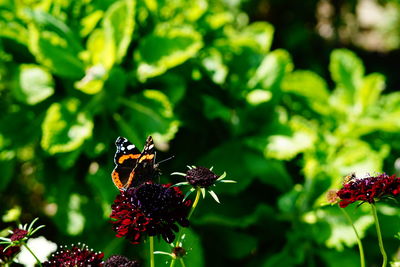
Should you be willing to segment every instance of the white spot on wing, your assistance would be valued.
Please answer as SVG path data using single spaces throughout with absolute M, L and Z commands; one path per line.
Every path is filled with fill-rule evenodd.
M 131 144 L 132 145 L 128 145 L 127 148 L 129 150 L 131 150 L 135 148 L 135 145 Z
M 154 146 L 154 144 L 151 144 L 148 148 L 149 150 L 153 148 Z

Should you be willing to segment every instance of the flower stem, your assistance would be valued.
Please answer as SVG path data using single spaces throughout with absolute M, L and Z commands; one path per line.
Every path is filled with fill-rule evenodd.
M 387 265 L 387 255 L 384 248 L 382 238 L 379 222 L 377 214 L 376 206 L 373 204 L 371 204 L 371 208 L 375 222 L 376 228 L 379 244 L 380 250 L 383 257 L 383 260 L 382 267 L 386 267 Z
M 154 238 L 155 237 L 151 236 L 149 238 L 149 248 L 150 252 L 149 250 L 150 256 L 150 267 L 154 267 L 155 266 L 154 255 Z
M 189 219 L 193 213 L 195 209 L 196 208 L 200 198 L 201 190 L 200 188 L 197 188 L 196 192 L 196 196 L 193 204 L 189 213 L 188 218 Z
M 361 267 L 365 267 L 365 260 L 363 247 L 362 242 L 360 238 L 352 220 L 348 213 L 346 212 L 344 208 L 340 208 L 340 209 L 344 214 L 347 219 L 352 226 L 353 229 L 356 236 L 357 241 L 359 249 L 360 259 L 360 265 Z
M 40 261 L 30 248 L 28 247 L 26 243 L 23 244 L 23 245 L 31 254 L 35 259 L 39 265 L 41 267 L 42 267 L 42 265 Z
M 180 262 L 182 267 L 186 267 L 185 263 L 184 262 L 183 258 L 180 258 Z
M 189 219 L 193 213 L 199 202 L 200 197 L 201 193 L 201 189 L 199 186 L 196 190 L 196 196 L 190 211 L 188 216 L 187 219 Z M 181 241 L 182 235 L 182 231 L 181 231 L 178 236 L 177 240 L 175 244 L 175 247 L 178 247 Z M 170 267 L 173 267 L 175 264 L 176 258 L 173 258 L 171 261 Z M 183 260 L 180 261 L 182 266 L 185 267 Z

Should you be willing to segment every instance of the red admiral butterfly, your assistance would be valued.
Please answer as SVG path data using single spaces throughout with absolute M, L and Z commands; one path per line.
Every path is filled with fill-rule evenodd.
M 114 161 L 116 165 L 112 173 L 112 179 L 116 187 L 120 190 L 124 190 L 130 187 L 136 186 L 142 183 L 153 179 L 158 173 L 157 165 L 155 163 L 155 148 L 152 137 L 150 136 L 146 139 L 146 143 L 142 152 L 140 152 L 136 146 L 123 137 L 118 137 L 115 143 L 117 148 L 114 158 Z

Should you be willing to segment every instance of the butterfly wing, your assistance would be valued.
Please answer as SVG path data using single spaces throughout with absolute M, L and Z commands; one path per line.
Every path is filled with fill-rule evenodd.
M 124 137 L 118 137 L 115 143 L 117 150 L 114 157 L 114 161 L 116 165 L 112 173 L 112 179 L 116 187 L 121 190 L 130 186 L 134 177 L 134 173 L 133 171 L 136 166 L 141 155 L 142 154 L 138 148 L 130 142 Z
M 147 181 L 153 180 L 154 178 L 158 176 L 159 172 L 156 166 L 155 161 L 155 152 L 156 154 L 155 148 L 152 137 L 150 135 L 146 141 L 144 148 L 138 159 L 135 167 L 133 171 L 136 178 L 132 182 L 132 186 L 136 186 Z

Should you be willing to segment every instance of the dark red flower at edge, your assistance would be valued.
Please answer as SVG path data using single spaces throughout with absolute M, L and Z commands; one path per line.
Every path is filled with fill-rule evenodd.
M 66 248 L 59 251 L 52 255 L 49 260 L 43 263 L 43 266 L 48 267 L 57 267 L 62 266 L 71 267 L 80 266 L 102 267 L 104 264 L 103 258 L 104 254 L 100 252 L 95 252 L 91 249 L 90 249 L 85 245 L 79 245 L 77 246 L 73 246 L 68 249 Z
M 4 251 L 3 251 L 7 245 L 4 245 L 0 244 L 0 263 L 7 263 L 11 261 L 20 251 L 20 247 L 18 246 L 13 246 L 8 248 Z
M 400 194 L 400 178 L 398 178 L 394 175 L 389 177 L 387 174 L 383 174 L 374 177 L 356 178 L 352 179 L 343 185 L 343 188 L 338 191 L 337 195 L 341 200 L 339 204 L 340 208 L 345 208 L 350 204 L 357 201 L 362 201 L 370 203 L 374 203 L 376 199 L 379 199 L 386 196 L 395 196 Z
M 177 232 L 179 229 L 176 223 L 184 227 L 189 225 L 187 218 L 191 203 L 190 200 L 183 201 L 184 196 L 180 190 L 176 187 L 170 187 L 170 185 L 155 184 L 151 182 L 147 182 L 136 187 L 122 191 L 117 196 L 112 207 L 112 214 L 109 216 L 112 218 L 113 230 L 117 232 L 116 237 L 124 237 L 129 240 L 134 244 L 138 244 L 143 236 L 161 236 L 166 242 L 170 243 L 174 241 L 176 235 L 172 232 Z
M 132 260 L 132 261 L 125 257 L 120 255 L 113 255 L 113 256 L 106 260 L 104 267 L 140 267 L 140 265 L 138 261 L 136 261 Z

